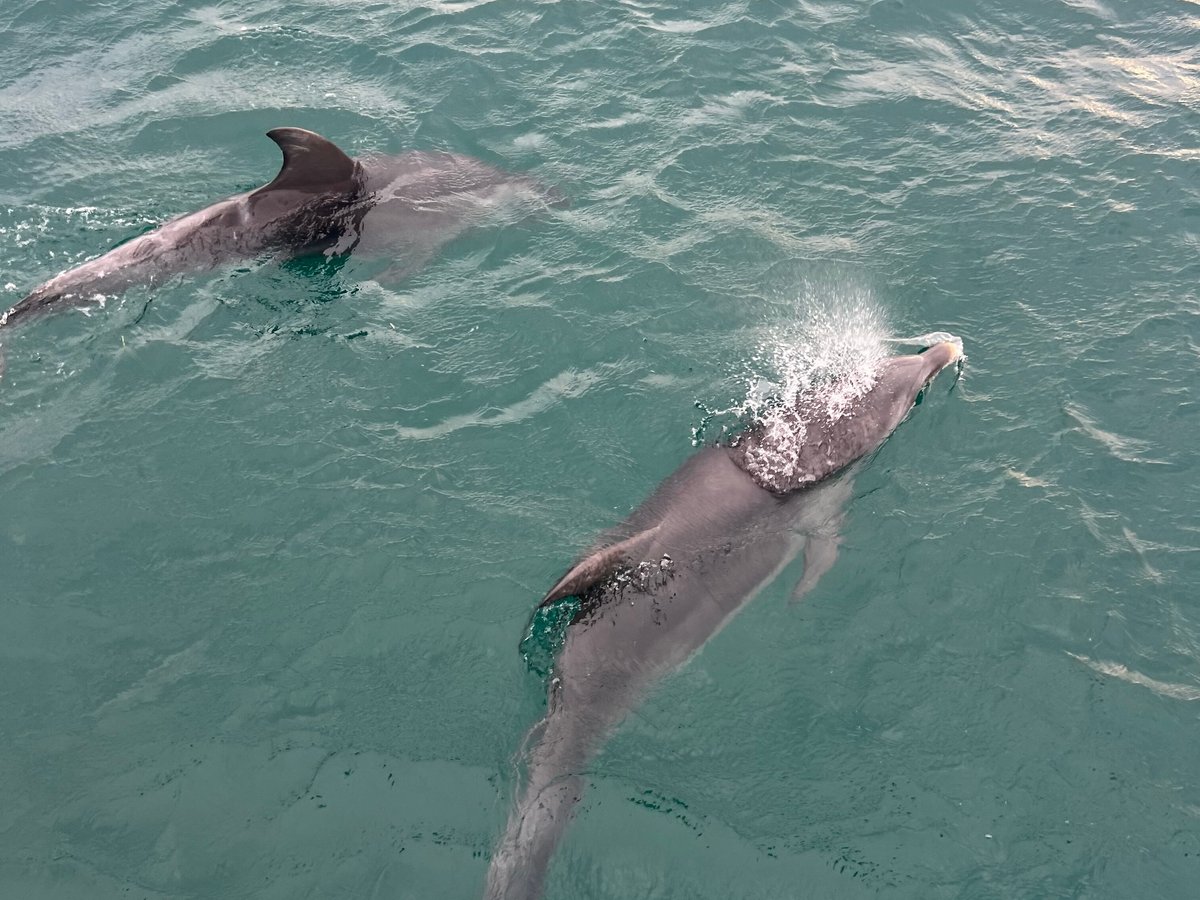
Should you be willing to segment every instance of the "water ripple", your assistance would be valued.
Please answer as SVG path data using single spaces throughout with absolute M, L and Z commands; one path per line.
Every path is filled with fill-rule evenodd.
M 260 265 L 182 280 L 85 316 L 50 317 L 4 336 L 9 369 L 0 385 L 0 716 L 8 725 L 0 894 L 196 896 L 476 896 L 508 792 L 509 757 L 545 699 L 514 650 L 529 609 L 576 548 L 631 509 L 693 450 L 688 438 L 778 367 L 759 348 L 841 297 L 865 296 L 893 334 L 942 328 L 964 336 L 971 356 L 960 385 L 921 407 L 861 474 L 838 560 L 809 604 L 788 608 L 781 580 L 646 704 L 595 763 L 594 794 L 552 871 L 552 893 L 666 897 L 885 894 L 898 897 L 1011 895 L 1192 896 L 1199 854 L 1194 707 L 1200 665 L 1196 365 L 1200 357 L 1197 4 L 1180 0 L 904 0 L 721 0 L 600 3 L 256 1 L 189 8 L 163 0 L 124 5 L 12 0 L 0 42 L 0 281 L 6 298 L 155 224 L 270 177 L 278 154 L 261 132 L 284 123 L 319 129 L 353 152 L 452 149 L 562 185 L 573 207 L 461 238 L 413 279 L 390 286 L 365 259 L 332 267 Z

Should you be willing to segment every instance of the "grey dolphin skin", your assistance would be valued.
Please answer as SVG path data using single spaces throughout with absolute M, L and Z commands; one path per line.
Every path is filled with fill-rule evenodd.
M 486 900 L 532 900 L 540 896 L 551 857 L 581 796 L 584 769 L 605 738 L 656 681 L 686 662 L 800 551 L 804 552 L 804 574 L 792 595 L 795 600 L 812 588 L 836 558 L 838 528 L 852 490 L 852 465 L 880 446 L 909 413 L 920 392 L 939 371 L 962 357 L 960 344 L 944 341 L 916 355 L 887 358 L 874 385 L 841 417 L 831 419 L 821 398 L 808 398 L 785 412 L 792 441 L 777 429 L 751 428 L 729 445 L 709 446 L 687 459 L 630 517 L 562 577 L 540 602 L 543 606 L 572 595 L 581 601 L 555 662 L 545 718 L 529 732 L 525 783 L 489 865 Z
M 206 270 L 230 261 L 272 254 L 287 258 L 318 253 L 338 254 L 357 249 L 398 253 L 401 259 L 388 274 L 397 280 L 420 267 L 438 248 L 506 202 L 524 201 L 544 207 L 564 203 L 563 195 L 528 176 L 507 173 L 471 157 L 445 152 L 411 152 L 396 156 L 351 158 L 326 138 L 305 129 L 287 127 L 267 132 L 283 153 L 282 169 L 269 184 L 175 219 L 100 256 L 60 274 L 39 286 L 0 317 L 0 327 L 61 306 L 85 304 L 98 294 L 111 295 L 138 284 L 153 284 L 177 273 Z

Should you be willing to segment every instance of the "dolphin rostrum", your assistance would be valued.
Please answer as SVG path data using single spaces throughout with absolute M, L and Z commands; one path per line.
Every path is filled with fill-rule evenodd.
M 318 253 L 341 254 L 357 248 L 398 253 L 400 260 L 387 274 L 397 279 L 417 269 L 442 246 L 497 207 L 512 202 L 559 206 L 564 196 L 529 176 L 507 173 L 474 158 L 453 153 L 415 151 L 396 156 L 349 157 L 331 141 L 311 131 L 287 126 L 266 133 L 283 151 L 283 167 L 269 184 L 167 222 L 41 284 L 0 317 L 0 326 L 11 325 L 30 316 L 63 306 L 84 304 L 98 295 L 112 295 L 138 284 L 154 284 L 174 274 L 211 269 L 226 262 L 271 254 L 286 258 Z
M 581 795 L 585 768 L 608 734 L 636 704 L 654 682 L 686 662 L 803 549 L 804 573 L 792 596 L 799 600 L 836 560 L 839 526 L 852 490 L 852 465 L 879 447 L 908 414 L 922 389 L 945 367 L 962 357 L 960 341 L 937 343 L 920 354 L 887 358 L 872 387 L 836 415 L 818 393 L 803 396 L 770 424 L 751 427 L 728 445 L 710 446 L 691 456 L 619 527 L 602 540 L 546 593 L 541 607 L 570 596 L 580 600 L 554 664 L 545 718 L 529 732 L 525 782 L 489 866 L 486 900 L 533 900 L 540 896 L 550 860 Z

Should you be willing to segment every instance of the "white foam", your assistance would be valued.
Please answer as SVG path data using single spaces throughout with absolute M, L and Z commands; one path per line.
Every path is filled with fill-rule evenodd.
M 1086 665 L 1098 673 L 1116 678 L 1148 689 L 1161 696 L 1187 701 L 1200 700 L 1200 687 L 1192 684 L 1166 682 L 1155 679 L 1133 670 L 1120 663 L 1092 659 L 1084 655 L 1065 651 L 1070 656 Z
M 770 328 L 750 361 L 746 396 L 738 412 L 761 432 L 745 457 L 755 476 L 771 484 L 791 480 L 806 434 L 803 420 L 795 412 L 802 408 L 809 419 L 816 414 L 835 421 L 850 412 L 855 401 L 869 391 L 877 381 L 882 363 L 888 357 L 888 332 L 882 312 L 871 293 L 859 291 L 821 296 L 810 290 L 801 294 L 797 302 L 801 314 L 796 322 Z
M 786 484 L 797 479 L 800 450 L 808 436 L 804 423 L 819 415 L 831 421 L 840 420 L 875 383 L 888 353 L 888 333 L 881 309 L 870 292 L 818 292 L 811 288 L 800 291 L 797 301 L 799 315 L 796 321 L 769 329 L 752 357 L 746 377 L 746 396 L 738 412 L 758 430 L 758 438 L 746 449 L 745 462 L 753 476 L 765 484 Z

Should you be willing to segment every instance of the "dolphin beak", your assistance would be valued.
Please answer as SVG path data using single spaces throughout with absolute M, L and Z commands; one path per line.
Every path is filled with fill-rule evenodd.
M 924 371 L 926 384 L 945 368 L 950 365 L 957 363 L 960 371 L 962 363 L 965 359 L 961 339 L 956 338 L 940 341 L 923 351 L 921 355 L 925 362 Z
M 943 341 L 938 346 L 944 348 L 949 357 L 946 365 L 956 362 L 964 358 L 964 354 L 961 339 L 954 341 Z
M 959 360 L 964 355 L 961 342 L 947 340 L 935 344 L 924 351 L 922 355 L 926 357 L 939 370 Z

